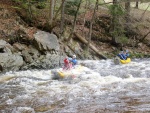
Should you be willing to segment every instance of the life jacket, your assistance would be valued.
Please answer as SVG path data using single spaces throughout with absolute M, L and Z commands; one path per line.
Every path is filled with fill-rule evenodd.
M 74 65 L 78 64 L 77 63 L 77 60 L 76 59 L 72 59 L 73 66 Z
M 128 57 L 124 54 L 119 54 L 117 55 L 121 58 L 119 59 L 126 60 L 127 58 Z
M 64 60 L 65 65 L 66 64 L 70 63 L 69 62 L 69 61 L 66 57 Z
M 70 63 L 68 58 L 65 58 L 64 60 L 64 64 L 65 64 L 63 68 L 63 70 L 68 70 L 72 68 L 72 64 Z

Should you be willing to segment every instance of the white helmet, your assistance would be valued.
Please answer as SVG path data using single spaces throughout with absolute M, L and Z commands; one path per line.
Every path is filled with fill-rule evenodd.
M 76 58 L 76 55 L 73 55 L 73 58 Z

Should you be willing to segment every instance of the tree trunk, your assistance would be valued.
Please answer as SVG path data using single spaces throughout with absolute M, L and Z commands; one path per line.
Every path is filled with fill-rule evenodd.
M 89 35 L 89 37 L 87 47 L 87 54 L 89 51 L 89 47 L 91 40 L 92 30 L 93 22 L 95 17 L 96 9 L 98 5 L 98 0 L 96 0 L 94 11 L 92 17 L 90 24 Z
M 97 48 L 91 44 L 88 46 L 101 57 L 101 58 L 106 59 L 108 58 L 106 57 L 101 53 L 100 53 L 98 49 L 97 51 Z M 88 43 L 88 41 L 83 37 L 76 33 L 73 34 L 82 42 L 87 45 Z
M 127 0 L 126 4 L 125 2 L 126 15 L 125 16 L 126 24 L 127 30 L 129 28 L 130 20 L 130 0 Z
M 115 15 L 117 14 L 113 15 L 112 22 L 112 30 L 114 33 L 117 25 L 116 24 L 117 15 Z M 114 35 L 112 35 L 112 44 L 116 45 L 114 44 L 118 43 L 116 41 L 116 36 Z M 113 5 L 116 5 L 117 4 L 117 0 L 113 0 Z
M 77 16 L 81 5 L 82 0 L 80 0 L 80 1 L 78 5 L 77 9 L 74 20 L 72 29 L 67 41 L 71 41 L 69 40 L 71 39 L 74 32 L 75 31 L 76 23 Z
M 52 25 L 54 13 L 54 0 L 50 0 L 50 12 L 49 19 L 50 17 L 49 21 L 49 24 Z
M 83 24 L 82 33 L 84 33 L 85 24 L 86 20 L 86 16 L 88 4 L 88 0 L 86 0 L 85 9 L 84 15 Z
M 137 0 L 136 3 L 135 8 L 139 9 L 138 8 L 139 2 Z
M 62 4 L 61 13 L 61 19 L 60 32 L 60 39 L 62 37 L 64 30 L 64 12 L 65 4 L 65 0 L 62 0 Z

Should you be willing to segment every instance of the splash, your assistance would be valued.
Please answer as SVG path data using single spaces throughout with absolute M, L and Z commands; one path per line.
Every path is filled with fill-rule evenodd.
M 4 113 L 8 112 L 15 113 L 29 112 L 33 113 L 38 112 L 48 113 L 49 112 L 65 113 L 67 112 L 72 113 L 76 113 L 107 112 L 150 112 L 150 77 L 150 59 L 134 59 L 131 63 L 122 65 L 115 65 L 112 59 L 107 60 L 101 60 L 97 61 L 92 60 L 80 61 L 86 68 L 77 76 L 72 79 L 67 79 L 55 80 L 51 77 L 53 76 L 52 72 L 58 69 L 50 70 L 32 70 L 16 72 L 9 72 L 4 74 L 0 76 L 0 112 Z

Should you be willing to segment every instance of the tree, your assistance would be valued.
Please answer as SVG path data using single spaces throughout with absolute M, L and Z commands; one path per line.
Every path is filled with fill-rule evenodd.
M 95 17 L 96 11 L 97 6 L 98 8 L 98 0 L 96 0 L 94 11 L 91 19 L 90 24 L 89 35 L 87 49 L 87 54 L 89 51 L 89 46 L 91 42 L 92 29 L 93 23 Z
M 122 22 L 121 20 L 124 15 L 124 10 L 120 4 L 119 4 L 117 0 L 113 0 L 113 5 L 109 6 L 109 10 L 111 15 L 112 15 L 111 27 L 110 28 L 110 33 L 112 37 L 112 39 L 111 43 L 116 46 L 121 43 L 127 42 L 125 40 L 124 32 L 123 23 L 120 22 Z
M 112 20 L 111 24 L 112 34 L 111 32 L 112 36 L 112 44 L 116 45 L 115 44 L 117 43 L 116 39 L 117 35 L 115 32 L 117 31 L 115 31 L 117 27 L 118 19 L 117 14 L 118 16 L 117 12 L 118 8 L 117 10 L 117 4 L 118 6 L 117 1 L 118 0 L 113 0 L 113 4 L 112 7 L 111 5 L 109 9 L 112 16 Z
M 60 32 L 60 39 L 64 31 L 64 12 L 65 4 L 65 0 L 62 0 L 61 15 L 61 19 Z
M 86 16 L 88 5 L 88 0 L 86 0 L 85 9 L 83 22 L 83 27 L 82 31 L 84 31 L 86 19 L 85 21 L 86 18 Z
M 138 8 L 139 2 L 137 0 L 136 3 L 135 8 L 139 9 Z
M 74 19 L 73 24 L 70 35 L 69 36 L 67 41 L 71 41 L 69 40 L 71 39 L 73 34 L 75 30 L 77 17 L 81 4 L 82 0 L 79 0 L 77 7 L 77 10 L 76 10 Z
M 49 24 L 52 25 L 54 14 L 54 0 L 50 0 L 50 6 L 49 19 Z
M 125 14 L 126 23 L 127 27 L 128 27 L 130 20 L 130 0 L 126 0 L 125 4 L 126 16 Z

